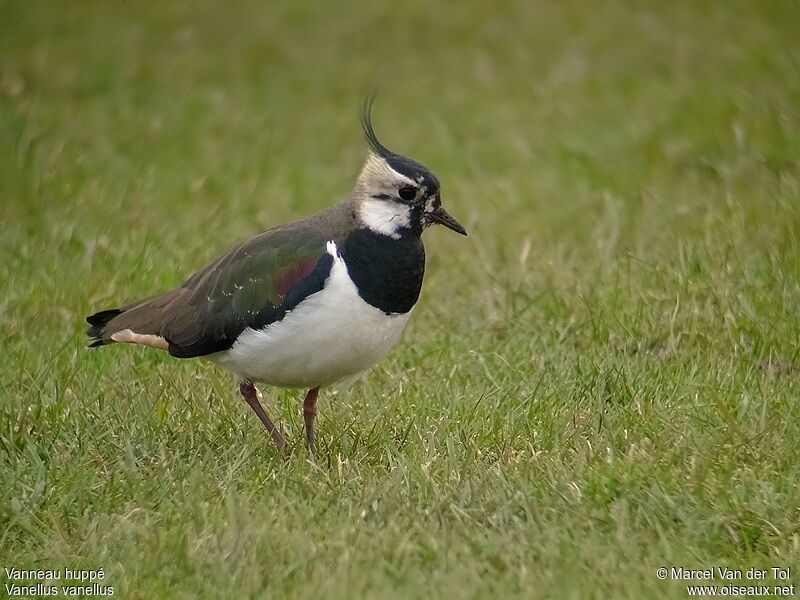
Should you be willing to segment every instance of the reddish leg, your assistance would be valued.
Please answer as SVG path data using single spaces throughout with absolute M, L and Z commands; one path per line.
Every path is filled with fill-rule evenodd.
M 315 451 L 315 444 L 314 421 L 316 414 L 316 402 L 318 397 L 319 387 L 309 390 L 304 400 L 303 409 L 308 450 L 313 454 Z
M 243 380 L 240 384 L 240 391 L 245 400 L 257 415 L 269 433 L 273 441 L 281 452 L 286 450 L 286 443 L 283 437 L 267 415 L 260 403 L 258 397 L 258 393 L 252 382 L 248 380 Z

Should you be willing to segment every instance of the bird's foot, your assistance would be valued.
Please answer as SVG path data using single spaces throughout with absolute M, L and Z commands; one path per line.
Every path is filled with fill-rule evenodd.
M 269 433 L 273 441 L 281 453 L 286 453 L 288 449 L 287 443 L 276 426 L 271 421 L 261 404 L 258 397 L 258 392 L 253 383 L 249 380 L 245 380 L 240 383 L 240 392 L 245 400 L 257 415 Z

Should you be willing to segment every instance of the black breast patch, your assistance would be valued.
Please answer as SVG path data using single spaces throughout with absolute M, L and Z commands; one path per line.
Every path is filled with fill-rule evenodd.
M 348 269 L 349 275 L 357 287 L 359 295 L 364 301 L 386 313 L 407 313 L 418 300 L 424 275 L 425 259 L 424 246 L 419 235 L 409 231 L 398 239 L 375 233 L 367 229 L 355 229 L 346 239 L 342 254 Z

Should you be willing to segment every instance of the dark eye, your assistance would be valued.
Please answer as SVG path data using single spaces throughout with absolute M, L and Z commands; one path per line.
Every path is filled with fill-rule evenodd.
M 405 187 L 399 189 L 399 195 L 401 199 L 408 201 L 414 199 L 417 191 L 414 187 L 409 186 Z

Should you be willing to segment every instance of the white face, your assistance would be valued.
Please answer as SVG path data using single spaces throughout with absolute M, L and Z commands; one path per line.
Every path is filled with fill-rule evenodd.
M 412 211 L 410 204 L 426 192 L 419 183 L 392 169 L 383 158 L 371 153 L 358 178 L 355 193 L 361 200 L 358 212 L 361 222 L 372 231 L 398 239 L 402 229 L 411 227 Z M 414 196 L 409 196 L 408 188 L 413 188 Z M 401 197 L 400 190 L 404 190 L 405 197 Z
M 410 228 L 411 222 L 411 208 L 407 205 L 391 201 L 368 198 L 361 203 L 358 213 L 361 222 L 371 231 L 397 239 L 401 238 L 401 230 Z

